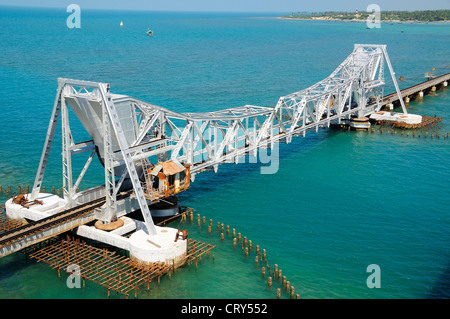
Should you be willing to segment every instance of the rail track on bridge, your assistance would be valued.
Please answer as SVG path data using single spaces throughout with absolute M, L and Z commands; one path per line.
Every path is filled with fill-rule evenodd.
M 85 215 L 93 212 L 97 208 L 101 207 L 105 203 L 105 198 L 101 198 L 76 207 L 68 209 L 48 217 L 42 219 L 38 221 L 31 221 L 26 224 L 9 230 L 1 234 L 0 235 L 0 249 L 5 246 L 11 244 L 24 238 L 32 236 L 41 232 L 46 229 L 57 226 Z

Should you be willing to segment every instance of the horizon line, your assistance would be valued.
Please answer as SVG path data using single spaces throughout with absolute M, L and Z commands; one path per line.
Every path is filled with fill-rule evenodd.
M 215 13 L 264 13 L 266 14 L 271 13 L 275 14 L 292 13 L 300 13 L 304 12 L 313 13 L 337 12 L 341 12 L 348 13 L 355 11 L 353 10 L 349 11 L 343 10 L 329 10 L 297 11 L 271 11 L 235 10 L 221 10 L 199 9 L 195 10 L 173 9 L 144 9 L 134 8 L 130 9 L 124 8 L 98 8 L 86 7 L 82 10 L 105 11 L 117 11 L 140 12 L 144 11 L 149 12 L 177 12 L 208 13 L 206 12 Z M 25 8 L 48 9 L 64 9 L 68 6 L 56 6 L 34 5 L 6 4 L 0 4 L 0 7 L 19 8 Z M 399 12 L 436 11 L 449 11 L 450 9 L 417 9 L 413 10 L 381 10 L 385 12 L 390 12 L 394 11 Z M 362 12 L 366 12 L 368 11 L 362 10 L 358 10 Z

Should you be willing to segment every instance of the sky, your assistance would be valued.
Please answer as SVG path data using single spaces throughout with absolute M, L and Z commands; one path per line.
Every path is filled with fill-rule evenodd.
M 83 9 L 133 10 L 178 11 L 225 11 L 248 12 L 284 12 L 288 13 L 300 11 L 310 11 L 314 12 L 323 11 L 353 11 L 357 9 L 361 11 L 365 10 L 370 3 L 378 4 L 382 10 L 408 10 L 406 11 L 423 10 L 450 9 L 450 0 L 367 0 L 318 0 L 314 1 L 292 0 L 124 0 L 121 1 L 113 0 L 42 0 L 38 1 L 34 0 L 0 0 L 0 5 L 17 6 L 33 6 L 46 7 L 65 8 L 72 3 L 77 4 Z

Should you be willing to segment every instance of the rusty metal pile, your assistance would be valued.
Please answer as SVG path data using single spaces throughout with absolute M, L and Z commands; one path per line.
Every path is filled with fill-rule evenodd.
M 415 129 L 432 128 L 433 126 L 437 126 L 442 123 L 442 117 L 432 116 L 422 116 L 422 122 L 418 124 L 411 124 L 396 122 L 394 123 L 393 128 L 410 129 Z
M 119 255 L 104 248 L 103 249 L 92 246 L 82 240 L 72 238 L 67 235 L 66 239 L 60 240 L 38 249 L 29 252 L 29 257 L 38 261 L 48 263 L 51 268 L 58 270 L 59 277 L 61 270 L 65 272 L 73 265 L 79 267 L 80 272 L 79 274 L 83 280 L 83 287 L 86 279 L 107 288 L 109 296 L 111 290 L 121 293 L 128 297 L 130 291 L 135 291 L 135 297 L 140 286 L 146 283 L 148 285 L 155 277 L 159 277 L 169 271 L 169 266 L 162 264 L 157 264 L 150 266 L 142 266 L 132 261 L 127 257 Z
M 23 225 L 25 221 L 19 220 L 14 220 L 7 218 L 3 204 L 0 204 L 0 234 L 2 234 L 11 230 L 19 227 Z

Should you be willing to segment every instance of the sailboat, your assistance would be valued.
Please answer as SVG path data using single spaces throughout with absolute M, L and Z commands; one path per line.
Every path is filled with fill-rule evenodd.
M 120 22 L 120 27 L 123 27 L 123 21 Z

